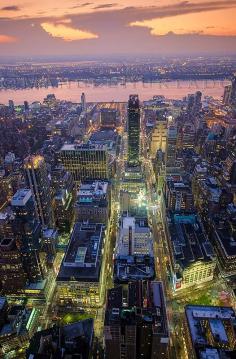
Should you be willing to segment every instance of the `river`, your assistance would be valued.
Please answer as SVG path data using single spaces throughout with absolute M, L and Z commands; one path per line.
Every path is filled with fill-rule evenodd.
M 177 80 L 168 82 L 158 83 L 128 82 L 124 84 L 106 84 L 96 85 L 83 81 L 77 82 L 63 83 L 56 87 L 25 89 L 10 90 L 0 89 L 0 103 L 7 104 L 9 99 L 13 100 L 16 105 L 21 104 L 26 100 L 30 103 L 37 101 L 43 101 L 47 94 L 54 93 L 58 99 L 76 102 L 80 102 L 80 97 L 82 92 L 85 92 L 87 102 L 108 102 L 115 101 L 119 102 L 127 101 L 130 94 L 137 93 L 142 101 L 151 99 L 154 95 L 163 95 L 167 98 L 172 99 L 181 99 L 188 94 L 200 90 L 204 96 L 211 96 L 219 100 L 223 96 L 224 86 L 228 84 L 230 81 L 210 80 L 188 81 Z

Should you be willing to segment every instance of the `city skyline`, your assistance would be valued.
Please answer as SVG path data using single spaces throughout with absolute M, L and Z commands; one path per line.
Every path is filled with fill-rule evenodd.
M 77 1 L 73 0 L 67 1 L 42 1 L 38 3 L 32 2 L 26 3 L 21 0 L 12 1 L 0 0 L 0 41 L 1 57 L 8 56 L 38 56 L 42 55 L 67 56 L 77 55 L 82 56 L 129 55 L 159 55 L 190 54 L 225 54 L 234 53 L 236 42 L 236 28 L 235 23 L 236 1 L 217 0 L 213 1 L 160 1 L 156 4 L 153 0 L 145 1 L 145 6 L 142 1 L 128 1 L 122 0 L 112 3 L 107 3 L 101 0 L 94 2 Z
M 63 359 L 67 358 L 100 359 L 236 359 L 236 23 L 236 0 L 124 0 L 109 2 L 102 0 L 0 0 L 0 358 L 25 359 Z

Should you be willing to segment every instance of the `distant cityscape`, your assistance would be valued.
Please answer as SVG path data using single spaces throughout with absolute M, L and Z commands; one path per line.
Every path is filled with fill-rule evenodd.
M 65 358 L 148 359 L 236 359 L 236 72 L 236 57 L 195 57 L 189 58 L 170 58 L 143 62 L 121 61 L 109 63 L 96 62 L 66 63 L 23 63 L 0 65 L 0 89 L 12 91 L 45 87 L 58 87 L 61 82 L 90 81 L 94 84 L 183 80 L 228 80 L 219 98 L 204 94 L 204 89 L 197 89 L 180 99 L 175 99 L 153 93 L 150 99 L 142 101 L 139 93 L 131 92 L 125 101 L 88 101 L 86 92 L 78 92 L 78 101 L 59 100 L 53 91 L 41 101 L 15 103 L 14 96 L 6 103 L 0 104 L 0 358 L 55 359 Z
M 114 60 L 75 61 L 62 61 L 47 63 L 42 63 L 36 60 L 34 62 L 28 60 L 15 62 L 8 64 L 0 63 L 0 89 L 20 89 L 50 87 L 58 87 L 60 83 L 78 81 L 91 81 L 94 85 L 123 83 L 128 82 L 137 82 L 141 81 L 145 83 L 162 81 L 185 80 L 223 80 L 229 78 L 235 69 L 236 63 L 236 56 L 214 56 L 209 57 L 205 56 L 187 57 L 181 57 L 174 57 L 146 58 L 138 60 L 134 59 Z

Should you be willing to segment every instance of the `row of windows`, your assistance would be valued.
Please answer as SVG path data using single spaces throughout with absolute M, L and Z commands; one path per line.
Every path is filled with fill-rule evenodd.
M 188 275 L 184 278 L 184 282 L 187 283 L 185 284 L 190 283 L 202 280 L 206 278 L 211 276 L 212 274 L 212 270 L 210 269 L 202 271 L 201 271 L 190 274 L 192 275 Z

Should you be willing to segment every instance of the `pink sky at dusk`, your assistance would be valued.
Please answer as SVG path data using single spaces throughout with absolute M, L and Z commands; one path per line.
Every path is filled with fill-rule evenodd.
M 107 2 L 103 0 L 43 0 L 39 1 L 29 0 L 0 0 L 0 56 L 17 55 L 25 56 L 42 55 L 89 55 L 98 56 L 113 54 L 150 54 L 159 55 L 166 54 L 219 53 L 226 54 L 235 52 L 236 46 L 236 0 L 227 1 L 223 0 L 195 0 L 189 1 L 161 0 L 157 1 L 147 0 L 123 0 Z

